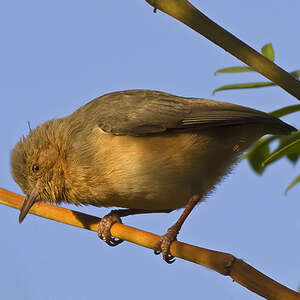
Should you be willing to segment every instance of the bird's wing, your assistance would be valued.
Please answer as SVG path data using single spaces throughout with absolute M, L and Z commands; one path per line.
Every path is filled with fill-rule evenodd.
M 210 127 L 255 123 L 270 124 L 270 126 L 282 127 L 289 126 L 280 120 L 260 111 L 245 107 L 228 103 L 211 100 L 192 98 L 183 98 L 162 92 L 149 90 L 132 90 L 130 91 L 117 92 L 105 95 L 92 101 L 80 109 L 89 110 L 88 114 L 91 118 L 95 117 L 100 128 L 106 132 L 118 135 L 140 135 L 156 133 L 172 130 L 181 131 L 192 131 L 204 129 Z

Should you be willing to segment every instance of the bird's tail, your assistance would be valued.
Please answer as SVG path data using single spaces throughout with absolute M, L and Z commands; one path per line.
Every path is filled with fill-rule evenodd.
M 296 128 L 284 122 L 278 118 L 268 115 L 268 118 L 266 118 L 264 123 L 265 123 L 270 134 L 279 135 L 289 135 L 293 132 L 296 132 L 297 130 Z

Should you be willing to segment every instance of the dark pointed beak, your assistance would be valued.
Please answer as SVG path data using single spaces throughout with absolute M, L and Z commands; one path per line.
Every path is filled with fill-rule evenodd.
M 38 189 L 35 187 L 29 195 L 27 195 L 24 201 L 22 208 L 20 212 L 19 219 L 19 223 L 21 223 L 23 221 L 30 209 L 33 205 L 35 203 L 37 196 L 38 198 L 39 193 Z

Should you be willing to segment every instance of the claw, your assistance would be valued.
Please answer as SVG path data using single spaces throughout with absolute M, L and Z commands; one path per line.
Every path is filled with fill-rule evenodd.
M 167 233 L 161 236 L 160 239 L 154 248 L 154 254 L 156 255 L 160 255 L 158 254 L 162 253 L 163 258 L 168 264 L 172 264 L 176 260 L 175 257 L 170 254 L 170 247 L 173 241 L 177 239 L 176 238 L 178 233 L 178 228 L 176 224 L 174 225 L 168 229 Z
M 112 247 L 114 247 L 118 245 L 124 241 L 120 239 L 117 239 L 111 236 L 112 237 L 108 240 L 104 240 L 106 243 L 107 244 Z
M 123 223 L 117 213 L 113 212 L 112 212 L 107 215 L 103 217 L 99 223 L 98 236 L 100 238 L 108 245 L 112 247 L 116 246 L 123 242 L 123 240 L 119 239 L 116 238 L 111 235 L 110 230 L 113 224 L 116 223 Z
M 154 253 L 155 255 L 159 255 L 161 252 L 161 250 L 158 250 L 154 249 Z M 156 246 L 157 248 L 157 245 Z
M 175 260 L 174 255 L 173 257 L 170 253 L 170 248 L 171 244 L 176 238 L 184 222 L 198 202 L 201 200 L 201 196 L 198 194 L 194 194 L 189 200 L 183 212 L 175 224 L 169 228 L 167 232 L 162 237 L 161 235 L 160 239 L 154 248 L 154 253 L 157 255 L 161 253 L 162 253 L 163 259 L 169 264 L 173 263 Z
M 165 257 L 163 254 L 163 259 L 169 264 L 170 264 L 174 263 L 176 259 L 175 258 L 175 257 L 170 254 L 167 254 Z

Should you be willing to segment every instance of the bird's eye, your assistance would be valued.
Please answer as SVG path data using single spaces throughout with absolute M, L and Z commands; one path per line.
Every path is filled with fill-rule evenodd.
M 32 166 L 32 171 L 35 172 L 39 171 L 40 169 L 39 165 L 36 165 L 36 164 Z

